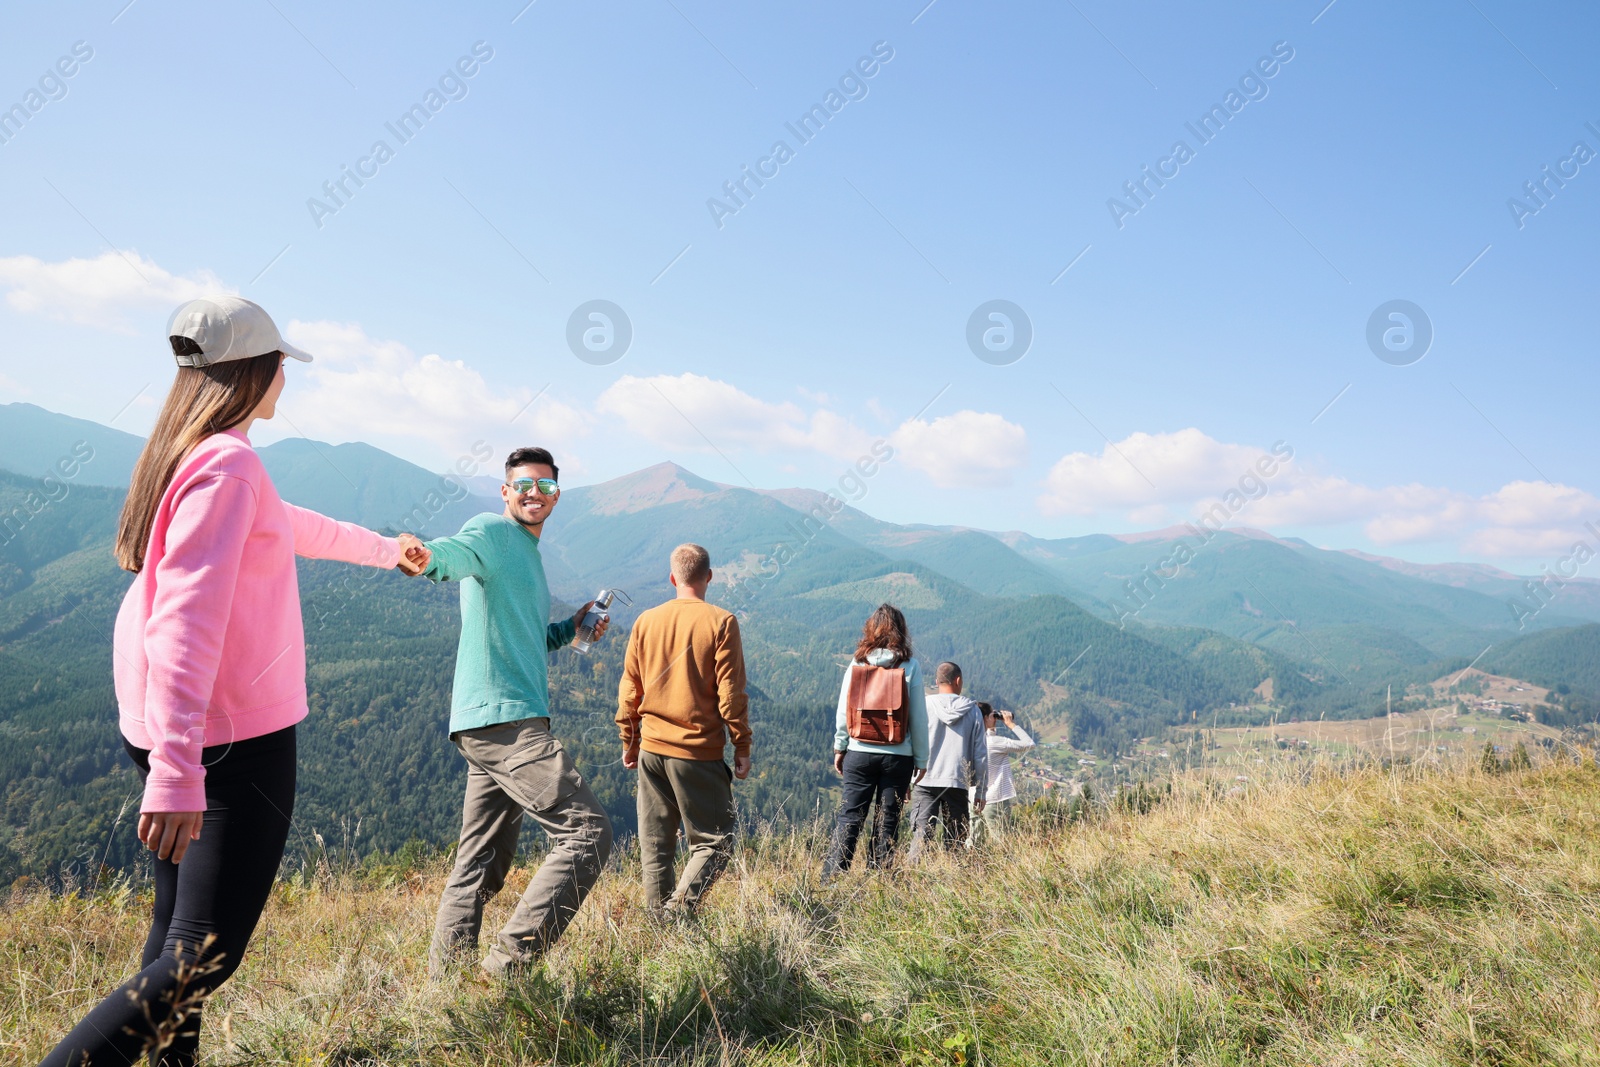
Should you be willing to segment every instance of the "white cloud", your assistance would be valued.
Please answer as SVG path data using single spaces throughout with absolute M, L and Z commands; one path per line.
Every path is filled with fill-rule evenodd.
M 7 306 L 20 312 L 42 314 L 59 321 L 70 321 L 118 333 L 134 334 L 127 314 L 158 309 L 171 310 L 187 300 L 220 292 L 235 292 L 210 271 L 200 270 L 186 276 L 173 274 L 133 250 L 106 252 L 92 259 L 74 258 L 51 263 L 27 255 L 0 258 L 0 288 L 4 288 Z
M 284 332 L 290 341 L 315 356 L 312 364 L 289 363 L 291 375 L 304 375 L 304 383 L 291 383 L 281 408 L 298 434 L 334 441 L 364 440 L 409 455 L 417 451 L 407 444 L 421 438 L 438 448 L 440 456 L 450 459 L 467 454 L 476 441 L 486 440 L 497 452 L 532 441 L 566 441 L 587 431 L 587 419 L 579 409 L 524 387 L 508 389 L 494 387 L 466 363 L 436 354 L 418 355 L 402 343 L 370 338 L 359 325 L 324 321 L 306 322 L 291 321 Z M 563 456 L 564 469 L 572 461 Z
M 1294 459 L 1269 465 L 1270 476 L 1256 465 L 1269 451 L 1215 440 L 1193 427 L 1174 433 L 1135 433 L 1096 454 L 1072 453 L 1058 461 L 1048 473 L 1038 503 L 1044 513 L 1087 515 L 1118 513 L 1141 525 L 1159 521 L 1159 512 L 1198 518 L 1210 512 L 1228 523 L 1274 529 L 1359 524 L 1374 544 L 1452 543 L 1471 555 L 1511 560 L 1563 553 L 1583 534 L 1582 523 L 1600 516 L 1600 498 L 1570 486 L 1518 481 L 1482 495 L 1417 483 L 1374 487 L 1310 470 Z
M 928 422 L 918 419 L 908 420 L 895 430 L 890 439 L 899 459 L 907 465 L 924 473 L 938 486 L 954 486 L 975 476 L 997 485 L 1009 485 L 1011 473 L 1027 463 L 1027 437 L 1023 427 L 1008 421 L 999 414 L 963 410 Z
M 1189 503 L 1230 486 L 1263 455 L 1260 449 L 1222 443 L 1191 427 L 1174 433 L 1133 433 L 1121 442 L 1107 444 L 1101 453 L 1075 452 L 1060 458 L 1047 474 L 1038 505 L 1045 514 L 1093 515 L 1109 511 L 1137 509 L 1147 515 L 1155 513 L 1154 505 Z
M 596 402 L 596 409 L 653 443 L 667 449 L 701 451 L 751 449 L 764 452 L 809 451 L 852 462 L 869 452 L 876 438 L 848 418 L 822 406 L 809 411 L 792 402 L 771 402 L 748 394 L 728 382 L 691 373 L 676 376 L 622 377 L 605 390 Z M 931 421 L 907 420 L 888 437 L 899 459 L 945 486 L 975 472 L 1002 483 L 1026 461 L 1026 431 L 996 414 L 965 411 Z M 801 395 L 817 403 L 825 402 L 825 395 L 801 391 Z
M 606 389 L 596 401 L 596 408 L 658 446 L 669 449 L 703 451 L 738 448 L 772 451 L 804 449 L 851 461 L 868 451 L 873 437 L 842 416 L 822 408 L 808 413 L 792 402 L 773 403 L 756 398 L 727 382 L 691 373 L 676 376 L 660 375 L 647 378 L 623 376 Z
M 1368 539 L 1382 545 L 1427 542 L 1456 542 L 1465 553 L 1491 558 L 1520 559 L 1565 551 L 1582 532 L 1582 524 L 1600 515 L 1600 498 L 1574 487 L 1538 482 L 1515 481 L 1481 496 L 1442 487 L 1412 484 L 1371 488 L 1340 477 L 1312 476 L 1301 473 L 1280 490 L 1276 484 L 1242 519 L 1252 525 L 1329 525 L 1360 522 Z
M 1269 480 L 1267 495 L 1251 503 L 1248 522 L 1253 525 L 1335 525 L 1367 521 L 1369 536 L 1382 543 L 1435 538 L 1458 527 L 1464 517 L 1461 507 L 1467 496 L 1444 489 L 1416 484 L 1375 488 L 1352 482 L 1345 478 L 1297 471 Z

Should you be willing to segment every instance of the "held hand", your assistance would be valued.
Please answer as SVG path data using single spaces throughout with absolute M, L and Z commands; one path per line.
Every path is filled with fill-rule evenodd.
M 834 755 L 833 765 L 836 773 L 842 776 L 844 769 L 844 763 L 845 753 L 836 751 Z
M 625 746 L 622 758 L 622 765 L 628 769 L 635 769 L 638 765 L 640 753 L 640 749 L 639 745 L 636 741 L 634 744 Z
M 750 755 L 740 756 L 736 755 L 734 762 L 734 775 L 736 779 L 742 780 L 747 779 L 751 771 L 752 761 Z
M 574 628 L 580 626 L 585 616 L 595 605 L 595 601 L 592 600 L 579 608 L 572 618 Z M 596 626 L 595 635 L 596 640 L 603 635 L 609 620 L 603 620 Z
M 400 533 L 397 538 L 404 556 L 396 568 L 408 576 L 418 576 L 426 571 L 431 562 L 431 551 L 412 533 Z
M 182 861 L 191 840 L 200 839 L 204 811 L 187 812 L 153 812 L 140 814 L 138 826 L 138 839 L 161 860 L 170 859 L 174 864 Z

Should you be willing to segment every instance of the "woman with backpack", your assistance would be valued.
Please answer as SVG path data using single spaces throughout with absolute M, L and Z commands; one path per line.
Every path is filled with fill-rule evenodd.
M 868 866 L 881 869 L 891 864 L 903 805 L 925 770 L 928 756 L 928 730 L 924 688 L 912 652 L 904 613 L 890 604 L 880 605 L 867 620 L 850 666 L 846 668 L 836 711 L 834 768 L 843 778 L 843 795 L 822 877 L 824 882 L 850 867 L 863 826 L 875 807 L 875 818 L 870 832 Z
M 114 671 L 123 742 L 144 783 L 137 836 L 154 854 L 154 914 L 139 973 L 107 996 L 42 1062 L 46 1065 L 127 1065 L 145 1056 L 153 1066 L 178 1067 L 195 1062 L 202 1000 L 235 971 L 268 898 L 282 859 L 295 800 L 297 723 L 307 715 L 305 647 L 295 565 L 296 555 L 418 572 L 420 559 L 406 559 L 397 540 L 282 502 L 246 434 L 254 420 L 271 418 L 285 381 L 284 358 L 312 359 L 286 343 L 263 308 L 237 297 L 221 296 L 180 306 L 168 329 L 179 370 L 135 468 L 114 543 L 118 563 L 136 575 L 118 613 L 114 637 Z

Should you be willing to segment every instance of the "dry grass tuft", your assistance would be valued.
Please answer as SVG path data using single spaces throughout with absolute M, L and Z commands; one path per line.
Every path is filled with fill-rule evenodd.
M 1490 776 L 1466 767 L 1434 772 L 1366 770 L 1255 782 L 1240 796 L 1198 777 L 1182 779 L 1146 814 L 1102 811 L 1069 825 L 1036 819 L 983 856 L 942 856 L 890 875 L 854 874 L 819 888 L 819 827 L 753 834 L 697 924 L 661 929 L 643 916 L 634 860 L 608 875 L 546 967 L 516 986 L 491 986 L 465 974 L 435 985 L 425 978 L 426 947 L 443 870 L 303 874 L 279 885 L 244 966 L 207 1008 L 209 1062 L 309 1064 L 1090 1064 L 1581 1064 L 1600 1060 L 1596 961 L 1600 959 L 1600 774 L 1591 760 Z M 148 897 L 123 884 L 89 897 L 15 893 L 0 922 L 0 1047 L 19 1062 L 33 1062 L 101 995 L 130 972 L 142 940 Z M 528 876 L 524 870 L 490 910 L 491 930 Z

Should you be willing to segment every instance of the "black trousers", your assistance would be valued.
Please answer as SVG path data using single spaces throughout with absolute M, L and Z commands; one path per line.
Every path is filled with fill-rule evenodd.
M 944 849 L 951 850 L 965 845 L 969 832 L 970 824 L 968 791 L 966 787 L 926 787 L 918 785 L 914 791 L 911 820 L 913 837 L 910 854 L 913 859 L 932 838 L 936 822 L 942 828 Z
M 902 807 L 909 794 L 916 765 L 912 756 L 847 751 L 843 764 L 843 796 L 823 874 L 824 879 L 850 867 L 861 832 L 871 810 L 877 808 L 869 839 L 868 867 L 881 868 L 890 866 L 897 838 Z
M 200 1002 L 235 971 L 269 896 L 284 852 L 294 802 L 296 778 L 296 735 L 292 726 L 268 735 L 204 749 L 206 805 L 200 839 L 191 843 L 181 863 L 154 860 L 155 899 L 151 927 L 143 953 L 141 971 L 97 1005 L 42 1062 L 42 1067 L 127 1067 L 145 1056 L 158 1067 L 187 1067 L 194 1062 L 201 1020 Z M 124 743 L 144 779 L 149 776 L 148 752 Z

